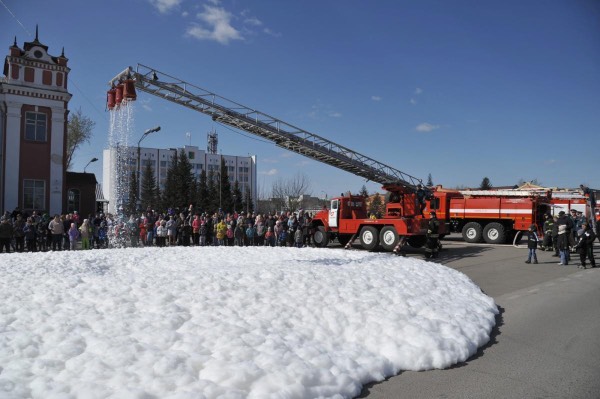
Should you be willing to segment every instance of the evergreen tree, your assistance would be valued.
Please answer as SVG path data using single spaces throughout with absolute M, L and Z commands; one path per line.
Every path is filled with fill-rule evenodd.
M 137 174 L 135 170 L 132 170 L 129 185 L 129 190 L 128 201 L 125 211 L 126 215 L 132 215 L 137 212 L 138 196 L 138 186 L 139 188 Z
M 197 206 L 204 212 L 207 212 L 209 207 L 209 194 L 206 171 L 203 169 L 200 174 L 200 179 L 198 185 L 198 193 L 199 201 Z
M 431 172 L 430 174 L 429 172 L 426 186 L 432 188 L 434 184 L 433 183 Z
M 233 200 L 234 200 L 233 205 L 233 211 L 241 212 L 244 209 L 243 204 L 243 195 L 239 186 L 239 182 L 236 180 L 234 183 L 232 190 Z
M 369 205 L 369 212 L 378 216 L 378 217 L 383 214 L 383 209 L 384 205 L 381 197 L 379 193 L 376 193 L 371 201 Z
M 142 172 L 141 181 L 141 206 L 144 211 L 148 208 L 154 209 L 159 207 L 158 200 L 160 197 L 160 193 L 156 179 L 154 174 L 154 170 L 149 162 L 147 163 L 144 168 Z
M 178 180 L 177 176 L 178 160 L 177 156 L 171 157 L 172 161 L 168 169 L 163 192 L 162 193 L 161 200 L 162 204 L 161 208 L 165 210 L 169 208 L 174 208 L 178 205 L 179 197 L 181 194 L 178 190 Z
M 215 181 L 216 180 L 216 176 L 215 172 L 211 169 L 208 173 L 207 180 L 207 212 L 211 214 L 216 211 L 219 207 L 219 194 L 218 187 Z
M 359 190 L 359 195 L 363 196 L 364 197 L 368 197 L 368 194 L 369 196 L 366 186 L 367 185 L 363 185 L 360 191 Z
M 234 206 L 233 201 L 231 184 L 229 179 L 227 166 L 223 157 L 221 157 L 220 174 L 220 188 L 221 201 L 222 207 L 225 212 L 231 212 Z
M 489 190 L 493 187 L 488 177 L 484 177 L 481 183 L 479 188 L 482 190 Z
M 182 209 L 187 209 L 192 200 L 192 186 L 194 179 L 192 172 L 192 166 L 187 155 L 182 148 L 179 153 L 178 161 L 176 166 L 175 183 L 176 191 L 178 194 L 176 201 L 173 205 Z
M 254 211 L 253 201 L 251 193 L 250 188 L 249 186 L 246 186 L 244 196 L 244 200 L 242 205 L 244 208 L 243 210 L 246 212 L 250 212 L 250 213 Z

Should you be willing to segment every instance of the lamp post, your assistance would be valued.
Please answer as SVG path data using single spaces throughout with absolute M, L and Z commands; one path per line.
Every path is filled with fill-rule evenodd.
M 141 137 L 138 142 L 137 149 L 137 185 L 136 189 L 138 198 L 137 202 L 138 208 L 140 204 L 140 183 L 141 167 L 140 163 L 142 162 L 140 161 L 141 155 L 140 157 L 141 150 L 140 145 L 143 139 L 148 135 L 152 133 L 157 132 L 161 130 L 161 126 L 157 126 L 153 128 L 151 128 L 146 130 Z
M 88 162 L 84 168 L 84 173 L 86 173 L 86 169 L 89 165 L 91 163 L 98 161 L 98 158 L 95 157 L 93 158 Z

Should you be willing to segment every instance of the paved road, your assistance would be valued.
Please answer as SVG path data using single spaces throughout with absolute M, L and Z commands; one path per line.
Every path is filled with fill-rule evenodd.
M 490 342 L 466 362 L 448 369 L 419 372 L 404 372 L 385 381 L 366 386 L 360 397 L 369 399 L 418 398 L 600 398 L 600 269 L 579 270 L 574 266 L 557 266 L 558 260 L 549 253 L 538 251 L 539 265 L 524 264 L 528 251 L 523 247 L 466 244 L 458 240 L 444 240 L 445 248 L 440 257 L 439 262 L 466 274 L 489 295 L 494 298 L 501 311 Z M 409 256 L 422 257 L 422 252 L 415 250 Z M 595 254 L 600 253 L 600 247 L 596 246 Z

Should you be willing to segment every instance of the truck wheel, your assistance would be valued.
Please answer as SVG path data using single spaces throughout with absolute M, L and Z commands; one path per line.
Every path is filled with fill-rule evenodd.
M 416 248 L 420 248 L 424 246 L 427 240 L 426 236 L 412 236 L 408 238 L 407 242 L 411 247 Z
M 504 243 L 506 239 L 506 235 L 504 226 L 499 223 L 494 222 L 486 225 L 483 231 L 483 237 L 486 242 L 490 244 L 500 244 Z
M 482 227 L 479 223 L 475 222 L 469 222 L 463 227 L 462 231 L 462 235 L 465 241 L 471 243 L 476 243 L 481 242 L 482 238 Z
M 351 237 L 351 235 L 345 234 L 338 234 L 337 238 L 339 243 L 343 246 L 347 246 L 346 245 L 349 241 Z
M 329 241 L 329 235 L 326 231 L 324 226 L 318 226 L 313 235 L 313 241 L 315 246 L 318 247 L 325 247 L 328 245 Z
M 397 245 L 399 241 L 399 237 L 396 229 L 392 226 L 384 226 L 379 234 L 379 239 L 380 243 L 384 250 L 388 251 L 392 251 Z
M 360 243 L 363 248 L 367 250 L 374 250 L 378 246 L 379 242 L 379 236 L 378 232 L 376 228 L 371 226 L 366 226 L 361 229 L 359 239 L 360 239 Z

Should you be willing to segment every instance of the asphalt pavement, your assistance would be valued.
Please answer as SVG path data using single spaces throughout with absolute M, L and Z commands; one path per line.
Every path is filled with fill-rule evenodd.
M 538 251 L 539 264 L 524 264 L 528 254 L 525 246 L 474 244 L 468 244 L 457 238 L 443 240 L 444 248 L 437 262 L 465 273 L 488 295 L 494 298 L 500 310 L 490 342 L 469 359 L 448 369 L 417 372 L 403 372 L 384 381 L 365 386 L 359 398 L 380 399 L 405 398 L 579 398 L 600 399 L 600 268 L 583 270 L 577 268 L 578 255 L 574 254 L 570 266 L 558 266 L 558 259 L 549 252 Z M 423 257 L 423 249 L 408 250 L 408 257 Z M 600 255 L 600 247 L 596 244 L 595 253 Z M 600 265 L 600 256 L 595 257 Z

